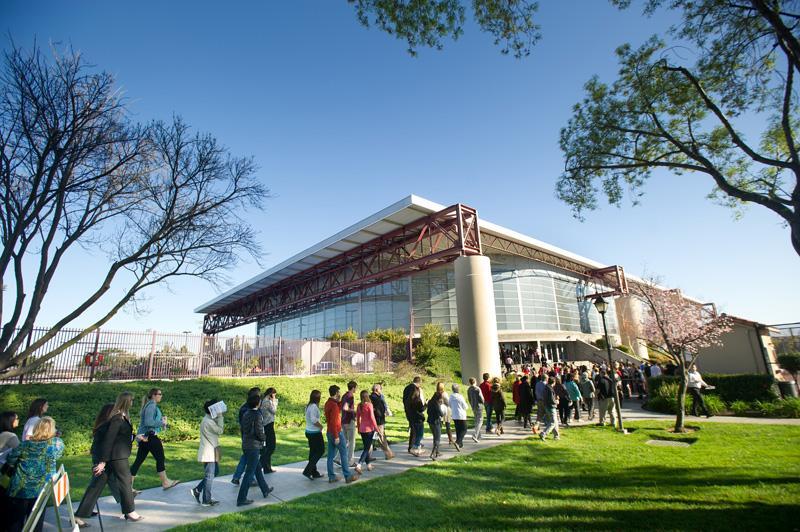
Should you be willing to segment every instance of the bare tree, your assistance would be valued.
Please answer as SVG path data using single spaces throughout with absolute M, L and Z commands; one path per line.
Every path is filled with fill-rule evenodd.
M 29 54 L 16 47 L 6 54 L 0 85 L 0 230 L 3 246 L 0 262 L 4 291 L 0 311 L 0 375 L 6 378 L 32 371 L 102 325 L 149 287 L 179 276 L 199 277 L 218 284 L 225 269 L 234 265 L 243 252 L 256 257 L 259 250 L 253 230 L 240 215 L 247 208 L 259 208 L 269 191 L 255 179 L 256 166 L 251 158 L 234 157 L 210 135 L 194 134 L 180 118 L 143 126 L 132 123 L 111 75 L 94 72 L 76 52 L 55 53 L 51 61 L 35 46 Z M 58 320 L 45 335 L 21 349 L 36 321 L 52 281 L 64 257 L 75 246 L 99 249 L 109 257 L 108 270 L 92 292 Z M 97 304 L 104 305 L 101 317 L 80 333 L 33 359 L 28 358 L 59 332 Z M 126 284 L 124 292 L 109 305 L 100 301 L 116 281 Z

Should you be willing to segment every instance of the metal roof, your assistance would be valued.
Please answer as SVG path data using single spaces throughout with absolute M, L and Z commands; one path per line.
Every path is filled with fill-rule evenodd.
M 253 294 L 293 275 L 399 227 L 408 224 L 425 216 L 442 210 L 447 207 L 414 195 L 409 196 L 358 222 L 330 237 L 300 252 L 275 266 L 214 298 L 195 309 L 196 313 L 211 314 L 237 300 Z M 492 223 L 480 218 L 480 231 L 497 235 L 585 265 L 589 268 L 601 268 L 605 265 Z

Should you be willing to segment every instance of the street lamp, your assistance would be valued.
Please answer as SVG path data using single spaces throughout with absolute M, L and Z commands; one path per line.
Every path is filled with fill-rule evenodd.
M 599 296 L 594 302 L 595 308 L 601 316 L 603 325 L 604 335 L 607 353 L 609 365 L 609 370 L 613 376 L 614 368 L 611 352 L 610 341 L 609 339 L 605 315 L 608 309 L 608 304 L 602 296 Z M 614 384 L 614 397 L 613 397 L 618 423 L 618 430 L 624 432 L 623 424 L 622 420 L 619 396 L 617 390 L 616 376 L 612 380 Z

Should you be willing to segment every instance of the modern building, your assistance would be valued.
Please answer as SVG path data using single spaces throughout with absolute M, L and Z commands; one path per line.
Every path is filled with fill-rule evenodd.
M 587 295 L 600 294 L 614 296 L 605 321 L 614 344 L 628 344 L 640 357 L 648 354 L 636 340 L 640 312 L 637 302 L 624 294 L 627 280 L 622 267 L 604 265 L 479 218 L 475 210 L 460 204 L 448 207 L 411 195 L 295 255 L 196 309 L 206 315 L 204 329 L 210 334 L 248 323 L 256 323 L 258 336 L 296 339 L 329 337 L 333 332 L 352 328 L 361 335 L 378 328 L 402 328 L 414 335 L 427 323 L 440 324 L 445 331 L 459 330 L 465 374 L 498 369 L 499 348 L 515 353 L 537 351 L 551 359 L 585 360 L 603 354 L 589 343 L 603 336 L 602 320 Z M 626 356 L 617 350 L 616 357 Z

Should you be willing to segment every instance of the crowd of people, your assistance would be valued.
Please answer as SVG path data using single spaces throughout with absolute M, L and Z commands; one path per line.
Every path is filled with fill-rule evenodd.
M 556 363 L 536 366 L 524 365 L 521 372 L 513 374 L 512 399 L 515 407 L 513 418 L 544 441 L 550 433 L 559 440 L 559 429 L 584 415 L 604 426 L 606 418 L 614 425 L 614 393 L 628 397 L 647 393 L 644 375 L 662 371 L 657 364 L 642 368 L 627 364 L 580 366 Z M 148 456 L 152 454 L 163 490 L 173 489 L 180 481 L 167 477 L 164 448 L 159 435 L 169 424 L 161 409 L 163 391 L 153 387 L 143 399 L 136 431 L 132 422 L 133 394 L 126 391 L 100 409 L 93 425 L 91 452 L 93 474 L 76 513 L 80 527 L 90 526 L 84 519 L 92 516 L 97 500 L 107 484 L 127 521 L 144 519 L 135 509 L 135 498 L 139 492 L 133 488 L 135 477 Z M 305 410 L 305 434 L 308 441 L 308 461 L 301 474 L 313 481 L 324 476 L 317 467 L 327 450 L 326 476 L 329 482 L 353 482 L 375 467 L 373 452 L 380 448 L 386 461 L 395 456 L 385 431 L 386 418 L 393 415 L 379 382 L 359 392 L 356 381 L 350 381 L 344 394 L 338 385 L 329 386 L 327 399 L 321 408 L 322 391 L 312 389 Z M 484 373 L 480 385 L 471 377 L 464 397 L 459 384 L 452 384 L 448 393 L 444 382 L 437 382 L 433 395 L 427 400 L 418 375 L 403 389 L 402 400 L 408 427 L 408 454 L 437 460 L 441 455 L 443 433 L 454 450 L 461 452 L 466 435 L 476 444 L 487 434 L 503 435 L 508 407 L 501 378 Z M 14 411 L 0 414 L 0 471 L 9 482 L 0 482 L 0 514 L 6 517 L 2 527 L 15 532 L 22 529 L 42 488 L 56 472 L 56 463 L 65 449 L 45 398 L 33 400 L 20 438 L 15 434 L 21 420 Z M 276 448 L 275 422 L 279 406 L 277 388 L 251 388 L 238 411 L 242 454 L 231 481 L 238 487 L 237 506 L 250 505 L 249 489 L 257 486 L 265 499 L 273 491 L 264 476 L 275 472 L 271 460 Z M 202 480 L 189 491 L 198 504 L 211 507 L 219 503 L 212 495 L 214 479 L 219 475 L 220 443 L 227 406 L 213 397 L 203 404 L 204 415 L 200 423 L 197 461 L 202 464 Z M 706 385 L 693 366 L 689 376 L 689 391 L 694 399 L 693 414 L 699 408 L 708 415 L 699 390 Z M 429 454 L 423 442 L 426 421 L 433 440 Z M 473 411 L 474 425 L 470 433 L 467 423 L 469 408 Z M 356 460 L 356 432 L 360 436 L 362 451 Z M 134 442 L 138 445 L 134 461 L 129 462 Z M 43 528 L 41 518 L 34 530 Z

